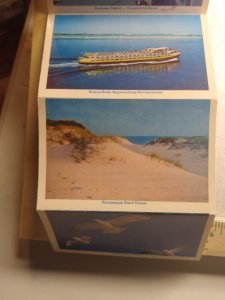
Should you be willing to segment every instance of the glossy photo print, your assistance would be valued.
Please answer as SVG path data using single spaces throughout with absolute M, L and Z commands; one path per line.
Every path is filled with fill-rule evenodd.
M 110 253 L 119 254 L 132 254 L 140 256 L 153 256 L 172 258 L 177 258 L 188 257 L 193 258 L 197 256 L 204 232 L 208 219 L 208 215 L 198 214 L 170 214 L 142 213 L 88 212 L 48 211 L 47 216 L 54 233 L 57 243 L 56 250 L 60 251 L 65 250 L 69 252 L 77 251 Z
M 193 15 L 96 15 L 56 15 L 55 17 L 49 63 L 47 89 L 80 89 L 87 90 L 91 89 L 110 90 L 155 90 L 159 91 L 168 90 L 197 90 L 208 91 L 208 83 L 202 29 L 200 16 Z
M 209 142 L 210 100 L 154 100 L 70 99 L 46 99 L 46 145 L 47 150 L 46 175 L 46 199 L 108 200 L 186 202 L 208 202 L 208 176 Z
M 53 4 L 57 6 L 97 6 L 95 5 L 104 6 L 201 6 L 203 1 L 204 0 L 53 0 Z

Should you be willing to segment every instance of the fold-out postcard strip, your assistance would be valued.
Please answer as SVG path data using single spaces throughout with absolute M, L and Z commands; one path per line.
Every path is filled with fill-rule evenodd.
M 55 250 L 63 252 L 77 252 L 155 257 L 195 259 L 199 258 L 213 219 L 215 208 L 214 164 L 215 126 L 215 114 L 216 104 L 215 95 L 205 17 L 196 15 L 152 15 L 148 16 L 144 15 L 49 15 L 39 90 L 39 183 L 37 208 L 39 212 Z
M 45 41 L 39 90 L 39 97 L 80 98 L 116 98 L 177 99 L 216 99 L 206 20 L 205 16 L 193 15 L 49 15 Z
M 109 14 L 119 14 L 117 13 L 134 14 L 140 13 L 143 14 L 156 14 L 161 13 L 178 14 L 176 13 L 185 14 L 197 14 L 195 13 L 201 14 L 206 13 L 208 6 L 209 0 L 48 0 L 48 8 L 51 13 L 86 13 Z

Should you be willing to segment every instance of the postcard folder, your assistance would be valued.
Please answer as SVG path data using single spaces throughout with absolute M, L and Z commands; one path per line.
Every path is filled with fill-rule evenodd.
M 54 5 L 65 13 L 49 15 L 48 20 L 39 87 L 39 179 L 37 208 L 54 249 L 60 252 L 131 256 L 157 258 L 188 259 L 199 259 L 215 214 L 215 190 L 214 161 L 216 98 L 213 79 L 205 16 L 192 13 L 195 9 L 199 9 L 199 5 L 175 5 L 175 13 L 161 13 L 165 7 L 160 6 L 157 14 L 121 14 L 99 14 L 79 13 L 80 6 L 76 14 L 67 14 L 66 10 L 72 2 L 58 1 Z M 193 9 L 191 13 L 179 15 L 179 9 Z M 207 5 L 208 1 L 202 1 L 202 9 Z M 82 9 L 90 9 L 87 2 Z M 118 10 L 123 9 L 123 5 L 118 5 Z

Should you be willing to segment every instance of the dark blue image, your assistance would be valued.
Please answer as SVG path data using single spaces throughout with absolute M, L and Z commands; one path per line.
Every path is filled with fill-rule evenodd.
M 108 252 L 120 253 L 145 254 L 154 255 L 196 257 L 208 217 L 208 215 L 194 214 L 182 214 L 132 213 L 110 212 L 88 212 L 48 211 L 47 213 L 58 243 L 60 249 Z

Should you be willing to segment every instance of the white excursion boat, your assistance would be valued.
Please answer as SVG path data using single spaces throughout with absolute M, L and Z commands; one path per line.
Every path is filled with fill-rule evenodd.
M 177 50 L 171 49 L 167 47 L 162 47 L 158 48 L 149 48 L 141 50 L 131 51 L 125 51 L 103 52 L 88 52 L 78 58 L 78 63 L 83 64 L 107 64 L 128 63 L 142 62 L 161 63 L 166 63 L 172 61 L 178 61 L 180 56 L 181 52 Z

